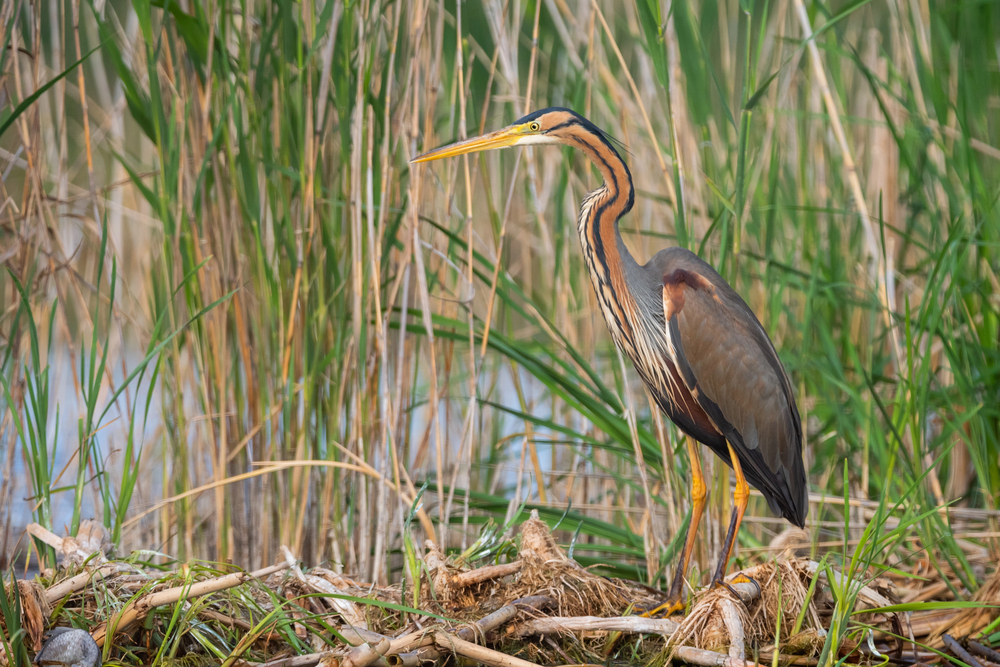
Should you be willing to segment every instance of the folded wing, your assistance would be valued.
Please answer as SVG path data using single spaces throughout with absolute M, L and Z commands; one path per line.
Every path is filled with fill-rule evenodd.
M 802 527 L 808 507 L 807 484 L 801 453 L 801 427 L 790 384 L 772 344 L 753 312 L 721 278 L 704 271 L 677 268 L 664 275 L 663 302 L 669 353 L 691 393 L 737 452 L 747 481 L 764 494 L 774 512 Z

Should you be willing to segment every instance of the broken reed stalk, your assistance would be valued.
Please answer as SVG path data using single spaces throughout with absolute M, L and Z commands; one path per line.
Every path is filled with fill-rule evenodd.
M 478 622 L 465 626 L 454 633 L 460 640 L 471 641 L 513 620 L 517 615 L 520 607 L 538 610 L 554 604 L 553 600 L 546 596 L 529 596 L 515 601 L 484 617 Z M 422 664 L 429 661 L 436 661 L 442 657 L 441 651 L 435 647 L 427 647 L 412 652 L 408 651 L 397 657 L 400 665 Z
M 366 667 L 381 658 L 387 657 L 414 650 L 426 646 L 430 646 L 433 642 L 433 638 L 428 631 L 420 630 L 392 640 L 387 643 L 380 642 L 374 646 L 369 643 L 354 649 L 340 662 L 340 667 Z
M 813 72 L 829 116 L 831 127 L 841 152 L 845 174 L 863 225 L 866 249 L 874 268 L 873 282 L 877 285 L 883 318 L 890 337 L 896 373 L 904 366 L 905 356 L 902 349 L 897 328 L 892 319 L 892 313 L 896 311 L 895 296 L 889 289 L 891 278 L 885 259 L 885 248 L 880 247 L 855 164 L 832 92 L 827 79 L 821 55 L 817 46 L 808 13 L 802 0 L 794 0 L 795 9 L 801 25 L 813 68 Z
M 518 599 L 492 613 L 475 623 L 459 629 L 456 633 L 462 639 L 471 640 L 477 636 L 481 636 L 512 620 L 516 617 L 520 607 L 536 610 L 540 610 L 555 603 L 550 597 L 538 595 Z
M 349 626 L 341 626 L 338 630 L 338 632 L 344 640 L 353 646 L 359 646 L 365 643 L 378 643 L 385 639 L 391 640 L 392 638 L 382 634 L 368 630 Z
M 736 603 L 730 599 L 723 599 L 720 603 L 719 609 L 725 626 L 730 638 L 729 657 L 742 660 L 745 659 L 745 634 L 742 621 L 739 612 L 736 607 Z M 758 589 L 757 587 L 759 597 L 759 586 Z
M 384 637 L 375 643 L 366 643 L 351 650 L 340 662 L 340 667 L 363 667 L 370 664 L 383 657 L 388 652 L 392 645 L 392 641 L 388 637 Z M 406 635 L 403 639 L 409 640 L 413 635 Z M 418 639 L 424 633 L 415 633 Z
M 207 594 L 235 587 L 254 579 L 259 579 L 289 567 L 288 561 L 252 572 L 238 572 L 213 579 L 175 587 L 143 596 L 128 605 L 107 622 L 100 625 L 92 634 L 99 647 L 104 644 L 108 636 L 127 628 L 133 623 L 144 618 L 153 608 L 174 603 L 182 599 L 196 598 Z
M 510 563 L 501 564 L 482 567 L 455 575 L 452 581 L 453 585 L 460 587 L 465 587 L 491 580 L 514 574 L 520 571 L 522 567 L 522 560 L 517 560 Z
M 640 634 L 655 634 L 670 637 L 679 627 L 679 623 L 666 619 L 647 618 L 636 616 L 603 618 L 605 617 L 582 616 L 580 617 L 550 617 L 534 619 L 523 622 L 511 630 L 511 634 L 517 637 L 580 632 L 622 632 Z
M 437 632 L 433 634 L 435 644 L 441 651 L 470 658 L 491 667 L 538 667 L 536 664 L 462 639 L 454 635 L 443 632 Z
M 513 620 L 521 607 L 540 609 L 554 602 L 546 596 L 530 596 L 515 601 L 488 615 L 476 623 L 464 627 L 453 633 L 435 632 L 429 629 L 415 632 L 393 639 L 374 632 L 343 626 L 338 631 L 350 643 L 357 641 L 363 644 L 354 648 L 345 655 L 338 649 L 306 655 L 278 659 L 264 663 L 259 663 L 259 667 L 309 667 L 321 662 L 342 667 L 365 667 L 382 662 L 391 667 L 414 667 L 427 661 L 433 661 L 443 657 L 442 651 L 435 647 L 435 634 L 445 634 L 461 641 L 469 642 Z
M 198 612 L 199 619 L 209 619 L 223 624 L 233 628 L 239 628 L 245 632 L 249 632 L 253 630 L 254 626 L 250 623 L 219 612 L 211 609 L 205 609 Z
M 674 649 L 673 655 L 685 662 L 704 667 L 765 667 L 754 662 L 728 656 L 720 653 L 688 646 L 679 646 Z
M 945 646 L 958 658 L 963 661 L 968 665 L 972 667 L 982 667 L 981 663 L 967 651 L 949 634 L 944 634 L 942 638 Z
M 874 608 L 891 606 L 892 604 L 888 599 L 873 589 L 867 586 L 862 586 L 859 590 L 858 597 L 863 600 Z M 833 568 L 829 568 L 829 572 L 833 574 L 837 586 L 843 586 L 852 582 L 847 582 L 844 574 Z M 810 560 L 806 564 L 806 571 L 814 575 L 819 569 L 819 564 L 815 561 Z M 825 579 L 827 574 L 824 571 L 820 576 Z
M 307 574 L 303 573 L 294 554 L 283 544 L 281 550 L 287 562 L 291 563 L 292 574 L 302 583 L 325 596 L 326 602 L 337 611 L 348 626 L 368 630 L 367 618 L 352 601 L 337 597 L 342 594 L 342 589 L 334 582 L 338 581 L 345 584 L 342 577 L 337 576 L 334 581 L 330 581 L 323 577 L 313 573 Z
M 655 619 L 635 616 L 609 618 L 595 617 L 553 617 L 528 620 L 513 629 L 512 634 L 519 637 L 550 634 L 595 631 L 611 632 L 615 631 L 639 634 L 656 634 L 671 637 L 681 625 L 668 619 Z M 732 615 L 736 617 L 736 624 L 740 638 L 734 637 L 729 656 L 712 651 L 686 646 L 678 646 L 673 649 L 672 655 L 686 662 L 704 667 L 758 667 L 756 663 L 743 659 L 742 625 L 735 610 L 735 603 L 729 602 L 733 606 Z M 760 597 L 760 588 L 755 584 L 732 584 L 741 597 Z M 735 628 L 729 628 L 732 634 Z M 731 624 L 727 621 L 727 627 Z
M 50 606 L 55 604 L 64 598 L 82 589 L 90 583 L 121 572 L 128 572 L 133 571 L 132 567 L 118 563 L 102 565 L 95 570 L 82 572 L 48 588 L 45 592 L 45 598 Z
M 326 665 L 339 665 L 339 667 L 366 667 L 370 665 L 380 665 L 384 667 L 401 664 L 395 655 L 401 651 L 409 652 L 423 646 L 429 646 L 434 642 L 429 630 L 410 633 L 395 639 L 368 631 L 355 632 L 341 628 L 341 635 L 351 643 L 356 639 L 363 643 L 345 654 L 342 649 L 336 649 L 298 656 L 281 658 L 263 663 L 244 663 L 264 667 L 310 667 L 319 663 Z
M 308 654 L 282 658 L 262 663 L 256 663 L 243 661 L 239 664 L 254 667 L 312 667 L 325 660 L 330 664 L 329 660 L 337 656 L 344 655 L 343 651 L 332 650 L 318 653 Z
M 750 581 L 731 583 L 727 583 L 727 589 L 738 597 L 744 604 L 748 604 L 754 600 L 759 599 L 763 593 L 761 587 L 752 577 Z M 730 578 L 734 578 L 738 576 L 747 576 L 742 572 L 733 573 Z
M 977 642 L 969 640 L 968 643 L 968 647 L 970 651 L 984 658 L 989 661 L 1000 665 L 1000 653 Z

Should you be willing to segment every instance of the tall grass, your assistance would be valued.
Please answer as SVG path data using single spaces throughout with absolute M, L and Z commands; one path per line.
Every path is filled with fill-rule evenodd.
M 686 460 L 679 432 L 661 416 L 606 334 L 574 235 L 578 202 L 600 177 L 569 149 L 505 151 L 410 168 L 407 160 L 425 149 L 509 123 L 530 108 L 571 106 L 624 142 L 637 190 L 637 205 L 621 226 L 634 255 L 643 260 L 670 243 L 688 246 L 716 266 L 758 313 L 794 381 L 808 441 L 806 455 L 813 494 L 809 525 L 815 551 L 870 566 L 922 558 L 972 591 L 988 550 L 996 556 L 1000 492 L 998 258 L 1000 175 L 1000 23 L 997 6 L 892 0 L 804 6 L 801 0 L 694 2 L 380 2 L 54 2 L 4 6 L 1 256 L 6 268 L 0 291 L 4 392 L 0 439 L 4 470 L 0 558 L 11 553 L 28 516 L 53 528 L 76 527 L 84 502 L 113 529 L 121 550 L 152 548 L 181 560 L 199 556 L 257 568 L 286 544 L 308 563 L 329 561 L 364 580 L 400 580 L 425 536 L 461 552 L 488 521 L 510 527 L 536 507 L 584 563 L 660 585 L 665 581 L 688 515 Z M 730 502 L 729 470 L 707 454 L 712 484 L 695 581 L 718 555 Z M 754 557 L 785 527 L 755 498 L 741 540 L 740 558 Z M 71 452 L 59 415 L 78 416 L 76 452 Z M 50 499 L 72 488 L 72 512 L 52 512 Z

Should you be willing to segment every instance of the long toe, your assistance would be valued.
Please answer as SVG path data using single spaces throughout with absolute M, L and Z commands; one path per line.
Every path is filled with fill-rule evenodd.
M 655 608 L 643 612 L 641 616 L 649 618 L 657 617 L 666 618 L 676 613 L 683 612 L 686 606 L 684 600 L 677 598 L 669 598 Z
M 746 603 L 761 596 L 762 590 L 761 586 L 756 580 L 741 573 L 739 573 L 728 582 L 721 579 L 717 579 L 712 582 L 713 588 L 724 587 L 737 598 Z

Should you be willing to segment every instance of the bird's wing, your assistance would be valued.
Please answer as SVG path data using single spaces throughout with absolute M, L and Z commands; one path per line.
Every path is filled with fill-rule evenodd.
M 790 385 L 770 340 L 748 306 L 728 287 L 724 290 L 697 271 L 678 269 L 664 277 L 663 298 L 668 352 L 693 396 L 738 452 L 746 476 L 781 507 L 781 513 L 798 524 L 804 520 L 807 488 L 801 456 L 801 429 Z

